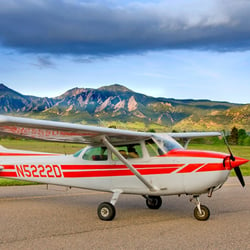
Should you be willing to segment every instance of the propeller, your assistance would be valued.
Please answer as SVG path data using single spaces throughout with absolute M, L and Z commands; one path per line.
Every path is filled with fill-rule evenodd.
M 223 138 L 228 150 L 230 154 L 229 160 L 230 166 L 232 166 L 231 163 L 231 161 L 236 163 L 235 160 L 236 162 L 236 158 L 234 156 L 228 143 L 224 133 L 222 131 Z M 245 184 L 241 171 L 239 167 L 240 163 L 238 166 L 237 164 L 234 168 L 235 173 L 243 188 L 245 185 Z
M 245 185 L 245 183 L 240 169 L 238 165 L 237 167 L 234 168 L 235 173 L 239 180 L 243 188 Z

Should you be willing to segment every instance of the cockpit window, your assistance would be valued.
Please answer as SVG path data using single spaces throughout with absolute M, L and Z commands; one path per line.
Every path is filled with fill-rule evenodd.
M 161 155 L 165 154 L 164 153 L 162 150 L 156 143 L 153 139 L 148 139 L 150 140 L 146 140 L 145 143 L 147 150 L 150 156 L 153 157 Z
M 94 161 L 103 161 L 108 159 L 108 152 L 106 147 L 89 147 L 91 148 L 87 149 L 82 158 L 85 160 Z
M 127 159 L 136 158 L 142 158 L 142 151 L 141 146 L 138 142 L 138 144 L 134 144 L 124 145 L 117 146 L 115 147 L 123 157 Z M 112 159 L 114 160 L 118 160 L 118 159 L 116 155 L 112 153 Z

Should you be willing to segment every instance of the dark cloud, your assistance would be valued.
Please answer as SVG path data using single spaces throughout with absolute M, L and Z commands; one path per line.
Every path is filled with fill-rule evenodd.
M 23 52 L 36 53 L 85 55 L 93 56 L 122 54 L 123 53 L 138 53 L 151 50 L 176 49 L 193 49 L 223 51 L 250 50 L 250 2 L 242 0 L 237 1 L 231 0 L 214 0 L 212 6 L 196 7 L 195 0 L 188 10 L 181 3 L 172 10 L 171 5 L 172 1 L 152 2 L 148 1 L 134 4 L 119 5 L 108 1 L 44 0 L 2 0 L 0 11 L 1 20 L 0 25 L 0 43 L 4 46 L 17 49 Z
M 37 59 L 36 63 L 33 63 L 33 65 L 41 69 L 46 68 L 54 68 L 55 66 L 55 64 L 54 64 L 49 56 L 38 56 Z

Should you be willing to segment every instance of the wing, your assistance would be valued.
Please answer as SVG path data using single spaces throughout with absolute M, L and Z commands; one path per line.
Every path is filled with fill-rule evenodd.
M 9 134 L 24 137 L 43 140 L 48 141 L 54 141 L 76 143 L 84 143 L 91 144 L 100 143 L 103 136 L 108 137 L 110 142 L 114 143 L 119 142 L 127 142 L 129 141 L 145 139 L 150 137 L 152 133 L 147 133 L 132 131 L 92 126 L 85 125 L 51 121 L 26 118 L 15 117 L 0 115 L 0 133 L 5 134 Z
M 85 125 L 51 121 L 45 120 L 41 120 L 26 118 L 15 117 L 0 115 L 0 133 L 5 134 L 9 134 L 24 137 L 43 140 L 48 141 L 54 141 L 74 143 L 84 143 L 91 144 L 100 143 L 102 136 L 108 137 L 110 142 L 114 143 L 119 142 L 125 142 L 146 139 L 156 135 L 163 137 L 170 136 L 175 139 L 183 139 L 189 142 L 193 138 L 205 137 L 210 136 L 219 136 L 222 134 L 218 132 L 202 132 L 168 133 L 150 133 L 116 129 Z

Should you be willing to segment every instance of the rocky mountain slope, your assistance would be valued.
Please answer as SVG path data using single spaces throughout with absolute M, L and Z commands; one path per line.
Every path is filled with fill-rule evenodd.
M 139 125 L 139 129 L 144 129 L 154 128 L 158 130 L 165 130 L 170 131 L 174 129 L 181 131 L 231 129 L 233 125 L 250 131 L 250 104 L 246 105 L 242 105 L 225 102 L 218 102 L 206 100 L 178 100 L 170 98 L 156 98 L 137 93 L 123 86 L 117 84 L 103 87 L 98 89 L 86 88 L 76 88 L 69 90 L 62 95 L 54 98 L 45 98 L 23 95 L 9 88 L 3 84 L 0 84 L 0 114 L 12 114 L 16 115 L 34 117 L 42 119 L 47 119 L 77 122 L 88 124 L 111 125 L 128 127 L 138 129 L 135 124 Z
M 3 84 L 0 84 L 0 113 L 22 113 L 34 111 L 42 111 L 51 107 L 54 105 L 53 99 L 49 98 L 43 98 L 31 96 L 26 96 L 19 93 L 9 88 Z

